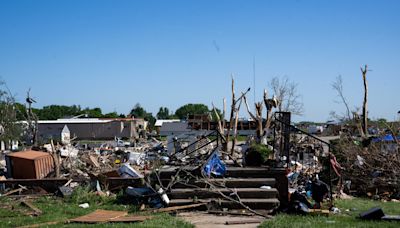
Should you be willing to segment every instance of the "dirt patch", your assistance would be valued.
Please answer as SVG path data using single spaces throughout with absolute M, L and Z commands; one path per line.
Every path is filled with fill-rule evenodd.
M 197 228 L 207 228 L 211 227 L 216 228 L 226 227 L 235 228 L 255 228 L 263 222 L 265 218 L 258 216 L 232 216 L 228 215 L 224 216 L 216 215 L 209 214 L 205 212 L 184 212 L 177 215 L 184 220 L 193 224 Z M 226 225 L 227 220 L 228 222 L 236 221 L 253 221 L 258 220 L 260 221 L 257 223 L 246 224 L 230 225 Z

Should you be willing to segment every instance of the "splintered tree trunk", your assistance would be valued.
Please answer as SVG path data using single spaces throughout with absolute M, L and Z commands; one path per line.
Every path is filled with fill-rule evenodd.
M 364 97 L 362 111 L 362 129 L 365 136 L 369 135 L 368 134 L 368 122 L 367 124 L 368 118 L 367 101 L 368 93 L 368 88 L 366 76 L 367 70 L 367 65 L 365 65 L 364 69 L 361 68 L 362 75 L 364 84 Z
M 54 145 L 53 140 L 51 140 L 51 144 L 52 150 L 51 155 L 53 158 L 54 163 L 55 167 L 55 172 L 56 178 L 59 178 L 60 176 L 60 159 L 61 161 L 59 154 L 58 156 L 57 151 Z
M 266 107 L 267 111 L 266 116 L 266 122 L 264 128 L 264 129 L 266 133 L 269 129 L 271 124 L 272 118 L 272 110 L 275 106 L 276 108 L 276 103 L 272 103 L 275 101 L 272 99 L 268 99 L 268 94 L 267 90 L 264 90 L 264 94 L 263 99 L 264 97 L 264 103 Z
M 256 113 L 257 129 L 257 137 L 260 141 L 261 140 L 261 136 L 263 136 L 263 127 L 262 122 L 263 124 L 262 117 L 262 104 L 263 103 L 259 102 L 255 104 L 256 109 Z
M 235 99 L 234 84 L 234 80 L 232 76 L 232 98 L 231 111 L 230 115 L 229 126 L 227 130 L 226 137 L 226 143 L 227 144 L 223 145 L 223 151 L 228 151 L 228 145 L 230 137 L 230 129 L 232 128 L 235 109 Z
M 256 134 L 258 143 L 261 139 L 262 133 L 263 132 L 262 119 L 262 104 L 261 102 L 255 103 L 256 109 L 256 117 L 250 110 L 249 105 L 248 105 L 246 96 L 243 96 L 244 101 L 246 106 L 247 111 L 251 117 L 255 122 L 256 120 L 257 127 Z
M 237 137 L 238 133 L 237 128 L 239 116 L 239 112 L 242 101 L 242 100 L 241 98 L 238 106 L 238 107 L 235 111 L 235 122 L 233 128 L 233 137 L 231 150 L 231 154 L 233 155 L 235 146 L 237 142 Z

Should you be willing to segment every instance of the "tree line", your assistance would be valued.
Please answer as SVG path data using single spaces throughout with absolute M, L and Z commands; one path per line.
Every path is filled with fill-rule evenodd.
M 103 113 L 102 109 L 98 107 L 92 108 L 87 107 L 83 108 L 79 105 L 73 105 L 69 106 L 63 105 L 53 105 L 45 106 L 42 108 L 32 108 L 32 112 L 37 116 L 39 120 L 54 120 L 64 118 L 69 118 L 81 115 L 88 118 L 124 118 L 133 116 L 136 118 L 142 118 L 148 121 L 152 124 L 154 124 L 156 119 L 186 119 L 189 114 L 206 114 L 211 113 L 211 111 L 206 104 L 186 104 L 177 109 L 175 112 L 171 112 L 167 107 L 160 107 L 159 110 L 155 116 L 150 112 L 146 111 L 138 102 L 131 110 L 128 114 L 124 114 L 115 112 Z M 26 120 L 26 106 L 20 103 L 15 103 L 16 113 L 16 120 Z

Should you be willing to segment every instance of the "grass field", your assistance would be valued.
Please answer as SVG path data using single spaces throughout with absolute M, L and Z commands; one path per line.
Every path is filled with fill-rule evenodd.
M 39 217 L 33 217 L 25 215 L 19 211 L 28 209 L 21 205 L 19 201 L 8 198 L 0 198 L 0 227 L 14 227 L 58 221 L 59 223 L 55 225 L 47 225 L 43 227 L 192 227 L 194 226 L 180 219 L 170 215 L 161 213 L 157 214 L 151 214 L 154 218 L 145 222 L 139 223 L 121 224 L 123 223 L 90 225 L 82 224 L 69 224 L 65 222 L 69 219 L 90 213 L 97 209 L 120 210 L 128 211 L 131 214 L 139 214 L 136 207 L 130 204 L 122 204 L 117 201 L 115 197 L 106 197 L 98 196 L 81 188 L 76 191 L 72 197 L 66 199 L 53 197 L 43 197 L 33 201 L 34 205 L 44 212 Z M 341 210 L 341 214 L 326 216 L 299 216 L 283 214 L 278 214 L 272 219 L 264 222 L 260 227 L 360 227 L 400 227 L 400 222 L 381 222 L 363 221 L 356 218 L 358 214 L 375 206 L 381 207 L 386 214 L 400 215 L 400 203 L 394 202 L 386 202 L 374 201 L 366 199 L 355 199 L 353 200 L 339 200 L 334 203 Z M 77 206 L 81 203 L 85 203 L 89 203 L 90 207 L 86 209 Z
M 34 205 L 44 212 L 42 215 L 35 217 L 25 215 L 18 210 L 24 210 L 27 208 L 23 206 L 18 201 L 7 198 L 0 198 L 0 227 L 15 227 L 27 225 L 38 224 L 56 221 L 60 223 L 53 225 L 47 225 L 43 227 L 189 227 L 193 227 L 192 225 L 181 220 L 173 216 L 164 213 L 152 214 L 154 218 L 141 223 L 130 223 L 100 224 L 92 225 L 72 223 L 70 224 L 64 223 L 69 219 L 84 215 L 99 209 L 114 210 L 127 211 L 131 214 L 139 214 L 135 206 L 128 204 L 121 204 L 117 202 L 115 197 L 101 197 L 88 192 L 84 189 L 80 189 L 71 197 L 66 199 L 53 197 L 43 197 L 33 201 Z M 86 209 L 81 208 L 77 205 L 81 203 L 89 203 L 90 207 Z M 3 208 L 8 206 L 13 206 L 14 210 Z M 139 213 L 142 215 L 147 213 Z
M 306 227 L 368 227 L 374 228 L 387 227 L 400 227 L 400 222 L 367 221 L 364 221 L 356 218 L 360 213 L 376 206 L 381 207 L 386 214 L 400 215 L 400 203 L 396 202 L 388 202 L 374 201 L 367 199 L 355 199 L 351 200 L 339 200 L 335 201 L 335 206 L 341 210 L 341 214 L 331 215 L 329 217 L 321 216 L 299 216 L 283 214 L 276 215 L 274 219 L 264 222 L 260 227 L 293 227 L 297 228 Z

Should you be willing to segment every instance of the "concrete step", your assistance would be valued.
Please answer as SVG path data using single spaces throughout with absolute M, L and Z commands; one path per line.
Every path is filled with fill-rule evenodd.
M 277 189 L 273 188 L 269 189 L 251 188 L 239 188 L 231 189 L 221 188 L 213 189 L 201 188 L 197 189 L 181 188 L 179 189 L 173 189 L 168 193 L 169 199 L 186 199 L 190 198 L 191 199 L 196 198 L 200 199 L 211 198 L 223 198 L 220 193 L 225 194 L 223 195 L 230 196 L 234 191 L 238 194 L 241 199 L 248 198 L 259 198 L 263 199 L 270 198 L 278 198 L 278 193 Z
M 276 183 L 275 179 L 273 178 L 211 178 L 206 181 L 216 186 L 224 186 L 228 188 L 258 188 L 262 186 L 269 186 L 274 187 Z M 204 181 L 191 181 L 186 184 L 182 183 L 178 183 L 173 186 L 173 188 L 194 188 L 196 187 L 205 188 L 209 186 L 208 184 L 204 183 Z M 168 179 L 163 179 L 162 182 L 164 186 L 167 186 L 170 180 Z
M 168 207 L 175 206 L 187 205 L 195 203 L 209 203 L 213 202 L 214 203 L 222 208 L 235 209 L 239 209 L 243 208 L 241 205 L 235 202 L 223 199 L 209 198 L 211 199 L 199 199 L 195 201 L 191 199 L 172 199 L 169 204 Z M 275 198 L 267 199 L 259 199 L 250 198 L 246 199 L 241 199 L 241 202 L 252 209 L 256 209 L 271 210 L 276 208 L 279 207 L 279 200 Z
M 285 169 L 281 168 L 256 167 L 232 167 L 228 166 L 227 171 L 224 177 L 239 178 L 274 178 L 274 176 L 279 175 L 286 174 Z M 162 168 L 160 172 L 160 177 L 163 179 L 169 179 L 176 174 L 179 168 L 177 167 L 169 167 L 167 168 Z M 196 176 L 200 175 L 200 171 L 194 167 L 190 166 L 185 166 L 187 167 L 182 167 L 182 169 Z M 181 172 L 181 176 L 185 176 L 185 172 Z

